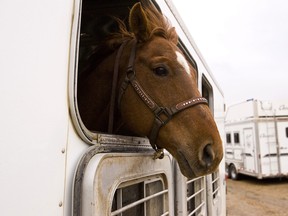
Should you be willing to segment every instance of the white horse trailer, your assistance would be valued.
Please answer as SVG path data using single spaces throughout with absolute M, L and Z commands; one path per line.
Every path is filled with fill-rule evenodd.
M 162 160 L 152 158 L 153 152 L 148 139 L 141 137 L 118 136 L 102 132 L 97 133 L 87 130 L 81 120 L 77 106 L 76 92 L 78 67 L 81 63 L 80 53 L 81 47 L 81 27 L 87 20 L 82 17 L 86 13 L 91 15 L 108 10 L 116 15 L 126 13 L 137 0 L 66 0 L 62 1 L 52 0 L 11 1 L 5 0 L 0 3 L 1 48 L 0 69 L 0 96 L 1 100 L 0 113 L 0 142 L 1 146 L 0 157 L 0 203 L 1 215 L 50 216 L 62 215 L 67 216 L 145 215 L 149 216 L 158 215 L 226 215 L 225 204 L 225 163 L 221 162 L 218 171 L 213 174 L 189 180 L 182 176 L 175 160 L 167 152 Z M 207 98 L 222 137 L 224 137 L 224 102 L 223 95 L 201 55 L 171 2 L 167 0 L 152 1 L 168 17 L 177 30 L 181 41 L 179 45 L 191 61 L 198 65 L 198 83 L 200 91 Z
M 225 120 L 226 146 L 226 168 L 228 171 L 228 175 L 233 179 L 237 179 L 239 173 L 257 177 L 259 179 L 271 177 L 277 177 L 288 176 L 288 101 L 263 101 L 252 99 L 232 106 L 228 108 Z

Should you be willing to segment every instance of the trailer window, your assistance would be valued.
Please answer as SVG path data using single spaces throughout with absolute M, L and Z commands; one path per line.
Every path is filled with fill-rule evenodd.
M 239 133 L 237 132 L 235 133 L 234 134 L 234 142 L 235 144 L 239 144 L 240 142 Z
M 227 144 L 231 144 L 231 134 L 230 133 L 226 133 L 226 142 Z
M 214 109 L 213 98 L 213 89 L 207 78 L 203 75 L 202 78 L 202 96 L 208 100 L 208 103 L 210 108 L 212 112 L 212 114 Z
M 220 189 L 220 182 L 219 171 L 217 171 L 211 174 L 212 176 L 212 191 L 213 199 L 215 199 L 216 198 L 218 193 Z
M 288 137 L 288 127 L 286 127 L 286 137 Z

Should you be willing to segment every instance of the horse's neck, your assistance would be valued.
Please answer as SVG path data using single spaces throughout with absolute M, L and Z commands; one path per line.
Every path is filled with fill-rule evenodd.
M 111 55 L 109 56 L 100 63 L 94 69 L 90 71 L 86 71 L 79 76 L 78 85 L 78 105 L 82 120 L 87 128 L 91 130 L 96 131 L 107 132 L 108 128 L 109 111 L 110 107 L 110 102 L 112 91 L 112 81 L 114 73 L 114 65 L 117 51 L 116 51 Z M 123 131 L 123 123 L 121 120 L 119 112 L 117 110 L 117 100 L 115 104 L 114 121 L 114 131 Z M 123 66 L 119 65 L 119 78 L 124 76 L 120 73 L 123 71 Z M 122 57 L 121 58 L 121 62 L 127 62 Z M 116 96 L 118 93 L 118 88 L 116 88 Z M 123 63 L 120 64 L 124 65 Z
M 113 75 L 113 66 L 114 64 L 113 57 L 114 54 L 104 60 L 100 63 L 92 70 L 85 71 L 80 73 L 78 80 L 78 105 L 82 120 L 87 128 L 91 130 L 100 131 L 107 131 L 107 126 L 105 120 L 107 117 L 110 98 L 111 92 L 111 78 Z

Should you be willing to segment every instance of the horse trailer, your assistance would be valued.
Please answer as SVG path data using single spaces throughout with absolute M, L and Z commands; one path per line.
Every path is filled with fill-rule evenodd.
M 104 131 L 91 131 L 85 127 L 78 109 L 77 99 L 78 69 L 84 65 L 80 54 L 84 51 L 83 45 L 88 41 L 83 41 L 83 28 L 93 28 L 87 24 L 96 16 L 103 16 L 107 13 L 116 17 L 126 17 L 137 0 L 66 0 L 62 1 L 48 0 L 9 1 L 3 0 L 0 9 L 1 38 L 0 42 L 1 52 L 0 65 L 1 69 L 0 90 L 1 105 L 0 110 L 1 145 L 0 158 L 0 203 L 1 215 L 50 216 L 55 215 L 72 216 L 136 215 L 157 216 L 161 215 L 226 216 L 226 197 L 225 164 L 223 159 L 216 171 L 211 174 L 192 179 L 188 179 L 182 175 L 175 159 L 166 150 L 163 159 L 153 159 L 154 151 L 146 137 L 118 135 Z M 224 98 L 221 90 L 175 8 L 169 0 L 152 0 L 151 3 L 167 17 L 175 28 L 179 37 L 179 48 L 185 53 L 186 57 L 197 69 L 198 89 L 207 100 L 222 139 L 225 138 L 224 123 Z M 276 123 L 285 127 L 283 120 Z
M 264 101 L 253 99 L 251 99 L 244 102 L 230 106 L 227 110 L 225 121 L 226 144 L 226 168 L 228 172 L 228 176 L 233 179 L 237 179 L 239 173 L 256 177 L 259 179 L 277 177 L 288 176 L 288 101 Z

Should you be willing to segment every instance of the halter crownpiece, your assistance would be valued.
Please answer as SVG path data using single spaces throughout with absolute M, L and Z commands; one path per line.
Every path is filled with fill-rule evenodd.
M 137 40 L 133 38 L 131 52 L 127 69 L 126 75 L 120 87 L 118 99 L 118 104 L 119 110 L 123 95 L 125 92 L 129 84 L 130 84 L 141 99 L 144 103 L 153 113 L 155 118 L 153 124 L 152 128 L 148 137 L 151 145 L 155 151 L 154 158 L 158 158 L 160 159 L 164 157 L 163 149 L 158 147 L 156 144 L 156 140 L 160 129 L 171 120 L 174 115 L 186 109 L 194 106 L 199 104 L 203 104 L 208 105 L 208 101 L 202 97 L 195 97 L 179 103 L 174 106 L 170 107 L 164 107 L 160 106 L 148 95 L 139 82 L 136 77 L 136 73 L 134 69 L 134 64 L 136 53 L 136 48 Z

